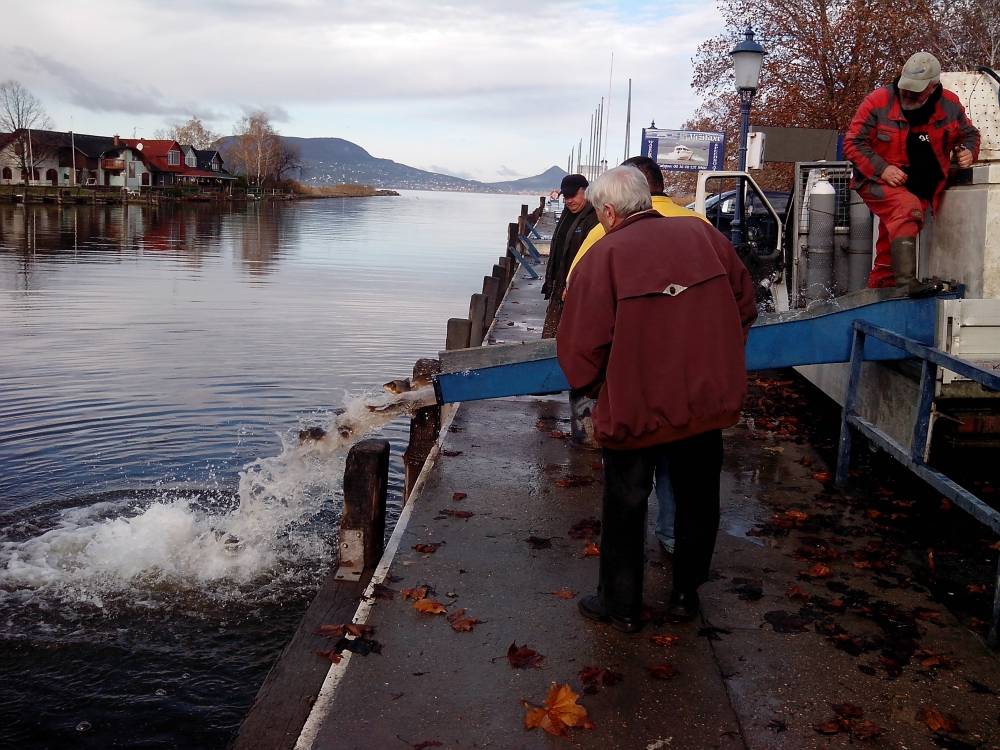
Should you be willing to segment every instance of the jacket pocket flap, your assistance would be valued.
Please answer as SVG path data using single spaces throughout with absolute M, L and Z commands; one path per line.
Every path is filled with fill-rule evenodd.
M 617 299 L 621 300 L 656 295 L 677 296 L 692 288 L 709 281 L 726 275 L 722 267 L 716 269 L 704 270 L 700 272 L 696 269 L 688 269 L 682 270 L 674 269 L 663 272 L 649 274 L 641 278 L 633 278 L 623 281 L 619 280 L 617 294 Z

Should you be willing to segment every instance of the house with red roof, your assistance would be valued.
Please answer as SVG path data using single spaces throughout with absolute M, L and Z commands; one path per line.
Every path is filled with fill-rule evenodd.
M 230 184 L 236 179 L 224 169 L 221 155 L 214 150 L 205 162 L 200 162 L 199 151 L 188 145 L 184 145 L 172 140 L 122 139 L 126 145 L 139 151 L 146 166 L 152 175 L 152 185 L 159 186 L 198 185 L 205 187 L 224 187 Z

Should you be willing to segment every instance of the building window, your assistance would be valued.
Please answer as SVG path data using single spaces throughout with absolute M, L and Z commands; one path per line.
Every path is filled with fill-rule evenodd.
M 168 153 L 168 165 L 173 166 L 178 166 L 180 163 L 180 152 L 175 150 L 169 150 Z
M 196 157 L 192 154 L 185 156 L 185 162 L 186 166 L 193 168 L 197 166 Z
M 136 178 L 136 163 L 133 161 L 128 163 L 128 178 Z
M 12 180 L 12 170 L 8 167 L 4 167 L 2 171 L 2 180 Z
M 220 163 L 217 157 L 212 159 L 212 170 L 215 171 L 219 171 L 220 169 Z

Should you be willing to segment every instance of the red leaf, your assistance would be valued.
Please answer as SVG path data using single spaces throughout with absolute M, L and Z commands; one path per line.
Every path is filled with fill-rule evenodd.
M 605 668 L 593 666 L 585 666 L 578 674 L 582 683 L 590 688 L 596 688 L 612 686 L 621 682 L 623 678 L 622 674 L 612 670 Z
M 562 588 L 558 590 L 549 593 L 553 596 L 560 599 L 567 600 L 574 598 L 576 595 L 576 593 L 567 588 Z
M 483 622 L 477 619 L 465 616 L 466 610 L 463 608 L 453 612 L 446 617 L 453 630 L 457 632 L 471 632 L 476 624 Z
M 810 594 L 809 594 L 797 585 L 792 585 L 784 592 L 789 599 L 795 599 L 806 600 L 810 599 Z
M 805 571 L 802 571 L 799 575 L 805 578 L 825 578 L 831 576 L 832 572 L 829 566 L 819 563 L 818 563 Z
M 594 482 L 594 477 L 571 474 L 563 478 L 555 481 L 555 485 L 562 488 L 568 488 L 584 486 L 588 486 Z
M 814 725 L 813 727 L 816 732 L 827 735 L 837 734 L 845 729 L 844 722 L 835 718 L 819 724 Z
M 650 637 L 650 641 L 659 646 L 671 646 L 676 644 L 680 640 L 680 636 L 669 634 L 662 635 L 655 635 Z
M 317 655 L 327 659 L 334 664 L 340 663 L 342 659 L 341 653 L 333 649 L 325 651 L 317 651 L 316 653 Z
M 473 516 L 474 512 L 456 510 L 452 509 L 443 509 L 438 511 L 443 515 L 461 519 L 467 519 Z
M 959 723 L 952 717 L 944 714 L 936 708 L 928 704 L 924 704 L 919 710 L 917 714 L 917 719 L 923 721 L 931 731 L 936 732 L 951 733 L 959 730 Z
M 668 680 L 673 678 L 675 674 L 675 668 L 670 664 L 663 663 L 648 667 L 647 669 L 651 677 L 662 680 Z
M 598 546 L 593 542 L 588 542 L 583 551 L 583 557 L 595 557 L 600 555 L 600 550 Z
M 404 600 L 410 600 L 408 599 L 419 600 L 424 599 L 427 595 L 429 591 L 429 586 L 424 585 L 402 590 L 402 595 Z
M 819 482 L 826 483 L 831 480 L 831 476 L 830 472 L 826 471 L 817 471 L 812 474 L 813 479 Z
M 413 546 L 413 549 L 423 554 L 433 554 L 443 542 L 437 543 L 420 543 Z
M 452 498 L 453 501 L 459 501 L 463 500 L 468 496 L 466 492 L 457 491 L 453 493 Z
M 885 733 L 885 728 L 879 726 L 870 720 L 856 721 L 851 725 L 850 732 L 853 737 L 862 740 L 874 739 Z
M 518 647 L 515 640 L 510 646 L 507 653 L 507 659 L 511 667 L 516 669 L 533 668 L 539 668 L 545 657 L 534 650 L 525 645 Z

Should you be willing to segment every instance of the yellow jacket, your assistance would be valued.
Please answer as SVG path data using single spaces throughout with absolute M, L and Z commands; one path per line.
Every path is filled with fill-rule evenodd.
M 665 217 L 697 217 L 708 223 L 705 217 L 676 203 L 668 197 L 663 195 L 652 195 L 652 208 Z M 604 228 L 599 222 L 589 233 L 584 240 L 570 266 L 567 278 L 567 282 L 577 264 L 590 248 L 606 235 Z

